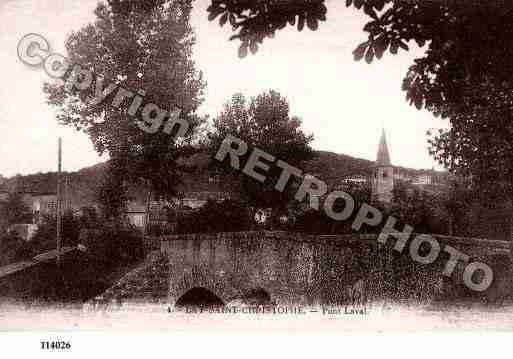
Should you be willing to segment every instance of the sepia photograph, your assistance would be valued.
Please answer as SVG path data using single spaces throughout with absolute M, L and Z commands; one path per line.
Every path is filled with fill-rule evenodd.
M 297 343 L 319 336 L 333 343 L 356 334 L 350 355 L 361 355 L 367 346 L 378 356 L 383 335 L 417 334 L 422 343 L 444 342 L 459 354 L 449 336 L 467 334 L 466 343 L 476 343 L 486 333 L 496 333 L 503 345 L 510 339 L 498 335 L 513 332 L 513 0 L 0 0 L 0 345 L 18 344 L 33 353 L 84 353 L 84 348 L 111 336 L 128 352 L 139 349 L 136 333 L 150 333 L 144 343 L 184 343 L 205 351 L 219 341 L 212 335 L 305 335 Z M 333 354 L 308 350 L 301 353 L 309 357 Z M 273 349 L 273 356 L 295 355 Z M 277 336 L 268 340 L 283 350 Z

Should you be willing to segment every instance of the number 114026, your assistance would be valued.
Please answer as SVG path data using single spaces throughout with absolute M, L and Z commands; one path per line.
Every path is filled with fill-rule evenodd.
M 66 341 L 42 341 L 40 342 L 41 346 L 41 350 L 64 350 L 71 349 L 71 343 Z

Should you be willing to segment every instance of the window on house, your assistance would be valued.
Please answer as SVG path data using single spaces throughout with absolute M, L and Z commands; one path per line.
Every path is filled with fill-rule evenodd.
M 57 212 L 57 203 L 53 201 L 49 201 L 47 204 L 46 209 L 47 207 L 48 214 L 56 214 Z
M 220 176 L 218 175 L 211 175 L 209 178 L 209 183 L 219 183 L 220 181 Z

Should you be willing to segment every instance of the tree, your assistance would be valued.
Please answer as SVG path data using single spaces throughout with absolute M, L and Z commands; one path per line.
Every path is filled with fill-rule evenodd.
M 68 37 L 66 47 L 70 63 L 78 64 L 84 69 L 94 69 L 95 81 L 87 91 L 56 83 L 45 85 L 44 90 L 47 94 L 49 104 L 60 110 L 58 119 L 61 124 L 74 127 L 88 134 L 98 153 L 108 153 L 116 168 L 110 173 L 119 177 L 111 182 L 122 183 L 144 184 L 153 192 L 168 197 L 173 194 L 176 185 L 180 179 L 180 167 L 176 162 L 193 134 L 195 126 L 201 121 L 195 112 L 200 104 L 204 84 L 201 73 L 196 70 L 192 57 L 192 47 L 195 41 L 194 34 L 189 22 L 191 9 L 190 1 L 184 0 L 139 2 L 109 1 L 107 5 L 100 3 L 95 10 L 96 20 Z M 130 117 L 128 103 L 115 107 L 112 103 L 117 91 L 113 91 L 101 102 L 91 100 L 97 85 L 106 88 L 111 82 L 127 90 L 144 94 L 144 104 L 152 103 L 171 112 L 177 108 L 181 111 L 179 116 L 190 124 L 184 139 L 174 141 L 173 134 L 162 130 L 166 122 L 152 134 L 141 130 L 142 123 Z M 74 75 L 71 69 L 64 77 L 68 79 Z M 140 117 L 140 109 L 135 117 Z
M 28 243 L 21 239 L 16 231 L 6 232 L 0 231 L 0 266 L 3 266 L 33 257 L 33 253 L 30 249 Z
M 399 221 L 403 225 L 409 225 L 413 227 L 415 232 L 420 233 L 432 233 L 441 234 L 445 232 L 445 228 L 441 225 L 439 219 L 440 215 L 438 215 L 442 206 L 442 202 L 435 194 L 416 188 L 410 188 L 405 184 L 400 182 L 394 187 L 393 200 L 393 205 L 387 211 Z
M 253 148 L 258 148 L 293 166 L 298 167 L 305 161 L 313 158 L 314 154 L 310 146 L 313 136 L 305 134 L 301 128 L 301 119 L 289 115 L 289 102 L 277 92 L 272 90 L 247 100 L 243 94 L 235 94 L 230 102 L 226 103 L 223 110 L 214 121 L 214 131 L 210 136 L 212 153 L 216 153 L 222 141 L 229 135 L 237 137 L 248 144 L 248 151 L 242 163 L 248 158 Z M 293 186 L 289 186 L 283 193 L 276 191 L 274 186 L 279 177 L 281 170 L 273 165 L 267 173 L 266 179 L 263 184 L 231 168 L 228 160 L 221 164 L 213 159 L 214 166 L 219 170 L 239 176 L 243 196 L 252 206 L 278 208 L 283 207 L 291 199 L 290 192 Z
M 28 206 L 24 202 L 21 194 L 17 192 L 11 192 L 8 196 L 4 202 L 0 204 L 0 216 L 4 222 L 8 225 L 24 223 L 32 223 L 32 214 Z
M 355 203 L 355 208 L 359 208 L 363 203 L 371 203 L 372 195 L 372 190 L 368 182 L 360 183 L 348 182 L 337 188 L 337 190 L 342 190 L 351 196 Z M 357 215 L 357 211 L 353 211 L 353 214 L 347 220 L 340 222 L 330 218 L 327 220 L 331 223 L 332 233 L 351 233 L 354 231 L 351 226 Z M 339 199 L 334 202 L 333 211 L 338 213 L 343 211 L 346 205 L 347 204 L 343 201 Z M 322 215 L 326 217 L 325 213 Z
M 299 31 L 303 30 L 305 24 L 312 30 L 317 30 L 319 21 L 325 21 L 327 9 L 323 0 L 311 1 L 302 0 L 268 1 L 245 1 L 227 0 L 223 1 L 213 0 L 211 5 L 207 10 L 209 13 L 208 18 L 211 22 L 219 16 L 219 22 L 222 27 L 229 22 L 233 30 L 239 30 L 237 34 L 233 35 L 230 40 L 238 39 L 242 42 L 239 48 L 239 56 L 244 57 L 248 54 L 248 50 L 255 54 L 258 50 L 259 44 L 261 44 L 266 37 L 273 37 L 276 31 L 285 27 L 289 24 L 295 26 L 297 16 L 297 26 Z
M 364 31 L 369 32 L 369 40 L 358 46 L 355 56 L 361 59 L 366 53 L 366 59 L 370 62 L 375 56 L 380 58 L 390 45 L 390 51 L 395 54 L 399 48 L 409 49 L 405 41 L 416 40 L 421 47 L 429 40 L 442 39 L 452 33 L 445 31 L 454 29 L 468 20 L 474 21 L 485 12 L 494 16 L 508 14 L 513 8 L 513 4 L 506 4 L 503 0 L 475 1 L 446 0 L 441 1 L 402 0 L 346 0 L 346 6 L 362 10 L 371 20 L 364 26 Z M 320 22 L 326 21 L 327 8 L 325 0 L 286 0 L 280 1 L 268 0 L 250 1 L 228 0 L 213 0 L 208 8 L 208 19 L 212 21 L 218 18 L 220 26 L 230 25 L 235 33 L 229 40 L 241 40 L 239 54 L 243 57 L 247 55 L 248 49 L 255 53 L 265 38 L 273 38 L 276 32 L 288 26 L 297 26 L 297 30 L 301 32 L 306 26 L 313 31 L 317 30 Z

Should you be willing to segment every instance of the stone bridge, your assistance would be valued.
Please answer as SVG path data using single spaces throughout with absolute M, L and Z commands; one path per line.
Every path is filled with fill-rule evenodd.
M 448 258 L 441 255 L 435 263 L 424 265 L 414 263 L 405 250 L 401 255 L 392 250 L 391 246 L 379 244 L 376 234 L 346 235 L 308 235 L 283 232 L 241 232 L 233 233 L 177 235 L 162 237 L 160 250 L 170 259 L 169 300 L 171 306 L 201 304 L 205 300 L 210 303 L 225 304 L 236 302 L 251 303 L 300 304 L 309 305 L 347 303 L 357 296 L 372 300 L 386 297 L 399 300 L 431 301 L 436 300 L 457 300 L 502 301 L 511 295 L 509 242 L 441 236 L 432 236 L 442 244 L 448 244 L 468 255 L 471 261 L 478 260 L 488 264 L 494 271 L 493 284 L 485 292 L 474 292 L 464 286 L 462 276 L 464 265 L 458 265 L 450 278 L 441 274 Z

